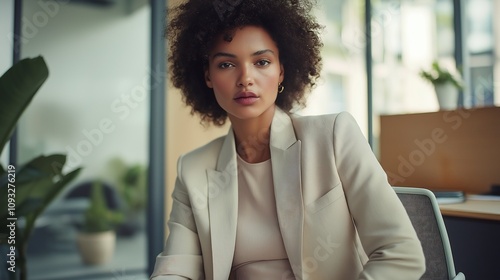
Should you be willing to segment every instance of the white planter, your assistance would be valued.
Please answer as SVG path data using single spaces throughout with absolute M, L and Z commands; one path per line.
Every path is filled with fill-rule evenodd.
M 441 111 L 442 110 L 453 110 L 457 108 L 458 98 L 458 90 L 451 82 L 447 82 L 447 83 L 435 85 L 435 90 L 439 105 Z
M 116 237 L 116 233 L 113 231 L 105 231 L 107 232 L 93 233 L 79 233 L 77 236 L 77 245 L 83 262 L 87 264 L 97 265 L 107 263 L 112 257 L 115 249 Z

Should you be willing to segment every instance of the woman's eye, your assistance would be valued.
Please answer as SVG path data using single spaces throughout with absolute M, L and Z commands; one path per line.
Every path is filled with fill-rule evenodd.
M 222 62 L 224 63 L 220 63 L 218 66 L 219 68 L 224 69 L 228 68 L 232 66 L 232 64 L 227 62 Z
M 256 64 L 256 65 L 261 66 L 265 66 L 271 63 L 269 62 L 271 61 L 265 60 L 259 60 Z

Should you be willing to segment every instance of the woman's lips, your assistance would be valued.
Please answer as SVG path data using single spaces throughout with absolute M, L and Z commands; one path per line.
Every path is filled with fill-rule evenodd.
M 259 98 L 255 93 L 251 92 L 241 92 L 236 95 L 234 99 L 235 102 L 241 105 L 250 105 L 256 102 Z

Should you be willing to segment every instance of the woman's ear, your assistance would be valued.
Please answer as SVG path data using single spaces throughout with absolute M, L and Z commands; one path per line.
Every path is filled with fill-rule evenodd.
M 211 82 L 210 78 L 210 74 L 208 69 L 205 69 L 205 80 L 207 87 L 212 88 L 213 88 L 212 82 Z

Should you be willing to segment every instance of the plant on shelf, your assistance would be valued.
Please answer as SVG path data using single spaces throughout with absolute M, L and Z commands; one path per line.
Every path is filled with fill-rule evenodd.
M 9 279 L 27 279 L 27 260 L 26 256 L 28 243 L 38 217 L 72 180 L 76 178 L 80 170 L 79 168 L 67 173 L 63 173 L 63 168 L 66 162 L 66 156 L 61 154 L 39 156 L 26 163 L 19 166 L 9 164 L 6 168 L 0 165 L 0 204 L 0 247 L 7 250 L 7 260 L 0 274 L 7 273 Z M 48 77 L 48 69 L 42 57 L 23 59 L 14 65 L 0 77 L 0 153 L 4 150 L 21 116 L 30 103 L 36 93 Z
M 432 63 L 430 70 L 422 70 L 418 73 L 423 79 L 431 83 L 434 87 L 440 108 L 445 110 L 450 109 L 454 109 L 457 107 L 458 97 L 458 90 L 461 90 L 463 87 L 461 76 L 459 71 L 450 71 L 439 64 L 439 62 L 435 60 Z
M 77 243 L 83 262 L 87 264 L 103 264 L 110 260 L 113 254 L 116 240 L 115 228 L 123 221 L 123 216 L 120 212 L 110 210 L 107 205 L 104 192 L 103 185 L 100 181 L 94 181 L 91 187 L 90 203 L 88 208 L 84 214 L 84 219 L 81 231 L 77 237 Z
M 455 86 L 459 90 L 463 88 L 461 77 L 459 71 L 451 72 L 447 69 L 441 66 L 438 61 L 432 61 L 431 70 L 421 70 L 419 74 L 424 79 L 428 81 L 434 85 L 434 86 L 439 85 L 443 85 L 447 83 L 450 83 Z
M 125 220 L 117 230 L 117 234 L 123 236 L 131 236 L 139 232 L 141 228 L 143 228 L 145 220 L 144 210 L 146 205 L 146 200 L 147 190 L 146 186 L 147 178 L 147 169 L 143 164 L 137 163 L 130 164 L 119 158 L 113 158 L 108 164 L 106 170 L 106 176 L 112 182 L 124 203 L 122 209 L 125 215 Z
M 145 208 L 146 202 L 146 183 L 147 171 L 144 166 L 139 164 L 128 166 L 124 173 L 121 181 L 122 185 L 121 191 L 129 209 L 136 212 L 141 210 Z

